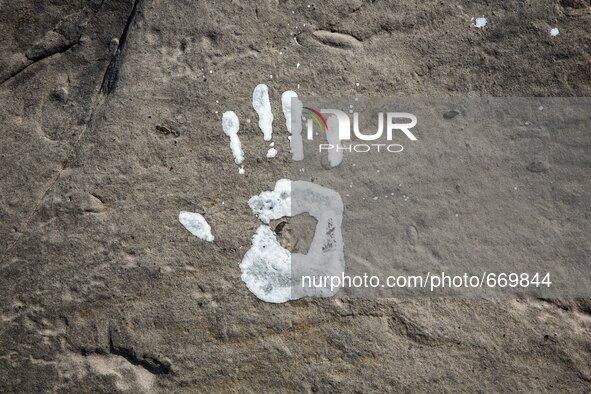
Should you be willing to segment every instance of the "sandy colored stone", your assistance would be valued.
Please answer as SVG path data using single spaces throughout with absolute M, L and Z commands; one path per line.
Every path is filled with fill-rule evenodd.
M 275 306 L 258 300 L 243 286 L 238 265 L 259 223 L 246 204 L 248 198 L 272 187 L 277 179 L 287 176 L 291 160 L 287 135 L 281 128 L 280 93 L 293 88 L 303 95 L 368 96 L 590 96 L 591 70 L 588 65 L 591 25 L 581 2 L 544 1 L 527 4 L 492 1 L 485 5 L 469 1 L 433 2 L 398 1 L 304 2 L 295 1 L 171 2 L 157 0 L 71 2 L 73 1 L 2 1 L 0 56 L 0 265 L 0 392 L 417 392 L 446 391 L 589 392 L 591 388 L 591 318 L 588 300 L 485 299 L 306 299 Z M 251 102 L 253 87 L 260 83 L 268 84 L 274 113 L 276 158 L 268 160 Z M 524 164 L 514 167 L 532 177 L 550 176 L 556 166 L 589 166 L 589 137 L 581 136 L 583 143 L 567 159 L 553 162 L 546 173 L 536 157 L 522 158 Z M 246 154 L 244 175 L 239 174 L 221 128 L 221 113 L 234 110 L 241 119 L 240 138 Z M 213 243 L 201 242 L 177 223 L 180 210 L 204 213 L 216 236 Z M 563 210 L 590 194 L 588 178 L 555 193 Z M 400 220 L 408 226 L 398 235 L 412 246 L 423 241 L 422 229 L 411 211 Z M 470 28 L 470 19 L 485 14 L 489 22 L 484 29 Z M 560 36 L 551 38 L 549 27 L 560 26 Z M 589 205 L 577 215 L 589 215 Z M 456 194 L 456 182 L 447 186 Z

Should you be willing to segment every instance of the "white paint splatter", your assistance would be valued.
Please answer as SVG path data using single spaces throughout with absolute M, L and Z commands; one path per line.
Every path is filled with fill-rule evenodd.
M 272 136 L 272 128 L 273 116 L 269 98 L 268 89 L 267 85 L 263 84 L 258 84 L 255 88 L 253 92 L 252 104 L 259 117 L 259 125 L 264 136 L 264 140 L 267 141 L 271 140 Z
M 226 135 L 230 137 L 230 146 L 235 159 L 235 164 L 242 164 L 244 157 L 243 149 L 242 151 L 240 140 L 237 134 L 239 129 L 239 120 L 236 114 L 232 111 L 228 111 L 223 114 L 222 121 L 223 130 Z
M 342 161 L 343 157 L 343 151 L 341 143 L 339 136 L 339 123 L 336 116 L 332 115 L 327 119 L 328 129 L 326 133 L 328 143 L 332 146 L 328 151 L 328 160 L 331 167 L 335 167 L 339 165 Z
M 291 300 L 291 256 L 290 252 L 282 247 L 278 242 L 273 231 L 267 226 L 260 226 L 252 239 L 252 247 L 246 252 L 240 265 L 241 273 L 241 278 L 251 292 L 257 296 L 261 300 L 272 303 L 282 303 Z
M 550 30 L 550 35 L 553 37 L 555 37 L 559 35 L 560 33 L 559 29 L 556 27 L 555 27 Z
M 299 99 L 296 92 L 292 91 L 285 91 L 282 95 L 282 110 L 285 118 L 288 131 L 291 135 L 290 142 L 290 146 L 292 154 L 292 159 L 295 161 L 300 161 L 304 159 L 303 148 L 303 143 L 301 135 L 302 127 L 302 113 L 303 105 Z
M 243 166 L 239 168 L 239 174 L 241 175 L 245 173 L 245 170 Z
M 242 279 L 250 291 L 263 301 L 275 303 L 280 303 L 307 296 L 328 297 L 335 294 L 340 288 L 320 287 L 301 287 L 303 276 L 318 275 L 343 275 L 345 266 L 341 229 L 343 206 L 340 196 L 337 192 L 309 182 L 301 181 L 292 182 L 286 179 L 282 179 L 276 182 L 275 191 L 266 191 L 249 199 L 249 204 L 254 214 L 265 223 L 286 216 L 296 215 L 307 212 L 317 220 L 317 226 L 307 254 L 291 253 L 278 243 L 273 231 L 266 225 L 260 226 L 252 240 L 252 247 L 246 252 L 240 265 Z
M 286 216 L 291 216 L 291 181 L 286 179 L 281 179 L 276 182 L 274 191 L 265 191 L 256 196 L 251 197 L 248 202 L 251 209 L 257 218 L 263 222 L 268 224 L 270 220 L 277 219 Z
M 296 92 L 289 90 L 282 93 L 281 99 L 282 105 L 282 110 L 285 118 L 287 130 L 291 135 L 292 119 L 292 99 L 296 98 L 298 97 Z
M 270 148 L 267 152 L 266 157 L 269 158 L 273 158 L 277 155 L 278 151 L 274 148 Z
M 479 17 L 474 20 L 473 27 L 480 28 L 480 29 L 484 28 L 487 24 L 488 23 L 487 19 L 483 16 L 481 17 Z
M 190 232 L 194 235 L 203 240 L 210 242 L 214 241 L 214 237 L 211 232 L 211 228 L 210 226 L 202 215 L 198 213 L 194 213 L 185 211 L 181 211 L 178 218 L 181 224 Z

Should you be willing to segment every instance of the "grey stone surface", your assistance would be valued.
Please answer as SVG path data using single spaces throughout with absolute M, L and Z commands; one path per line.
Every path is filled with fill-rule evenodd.
M 259 392 L 450 391 L 589 392 L 591 388 L 591 305 L 589 300 L 484 299 L 306 299 L 276 306 L 258 301 L 241 282 L 238 265 L 258 224 L 245 202 L 287 174 L 290 161 L 286 133 L 276 135 L 279 157 L 269 161 L 251 105 L 252 87 L 261 82 L 268 83 L 278 128 L 280 93 L 291 88 L 306 95 L 411 95 L 588 96 L 591 92 L 591 30 L 589 1 L 489 2 L 455 1 L 222 1 L 0 1 L 0 209 L 0 392 Z M 234 109 L 241 119 L 241 141 L 247 152 L 245 176 L 238 175 L 221 128 L 221 112 Z M 590 166 L 588 136 L 565 160 L 551 163 L 537 157 L 523 170 L 536 177 L 558 166 Z M 217 240 L 207 244 L 190 235 L 177 221 L 179 210 L 205 213 Z M 587 197 L 588 178 L 565 191 L 564 204 Z M 470 28 L 470 19 L 485 14 L 490 20 L 485 30 Z M 552 39 L 548 30 L 557 25 L 562 32 Z M 579 215 L 589 216 L 589 204 Z

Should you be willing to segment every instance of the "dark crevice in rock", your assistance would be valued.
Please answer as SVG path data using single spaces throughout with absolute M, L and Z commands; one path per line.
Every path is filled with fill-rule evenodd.
M 111 61 L 105 72 L 101 85 L 100 92 L 105 95 L 109 95 L 116 89 L 120 70 L 124 57 L 127 45 L 127 41 L 130 31 L 131 26 L 134 24 L 138 16 L 141 12 L 141 8 L 142 0 L 135 0 L 132 10 L 128 18 L 119 41 L 119 44 Z
M 133 348 L 128 348 L 116 345 L 114 342 L 111 330 L 109 330 L 108 338 L 109 342 L 107 351 L 104 349 L 99 347 L 93 348 L 78 348 L 77 352 L 83 356 L 97 355 L 104 356 L 112 355 L 122 357 L 132 365 L 141 367 L 155 375 L 172 375 L 173 373 L 170 363 L 162 361 L 154 357 L 146 355 L 139 357 Z
M 105 0 L 101 0 L 99 4 L 98 5 L 97 7 L 96 5 L 95 11 L 94 11 L 96 15 L 100 10 L 101 10 L 105 2 Z
M 41 56 L 32 59 L 27 56 L 28 61 L 19 65 L 21 67 L 16 67 L 12 72 L 7 75 L 0 81 L 0 85 L 12 79 L 31 66 L 50 57 L 54 55 L 63 53 L 67 51 L 79 43 L 79 40 L 71 43 L 65 44 L 57 48 L 53 51 L 46 53 Z
M 113 91 L 116 83 L 118 71 L 121 61 L 121 54 L 125 47 L 129 28 L 139 13 L 141 0 L 135 0 L 133 8 L 124 28 L 117 50 L 103 77 L 97 96 L 93 98 L 90 113 L 85 123 L 85 127 L 73 144 L 64 161 L 55 175 L 49 181 L 47 186 L 25 219 L 20 232 L 16 238 L 5 250 L 0 259 L 0 264 L 5 262 L 6 258 L 19 243 L 22 236 L 37 213 L 46 196 L 59 180 L 61 175 L 71 159 L 75 151 L 78 144 L 88 129 L 92 127 L 94 120 L 95 113 L 100 106 L 104 103 L 104 96 L 99 95 L 102 92 L 107 94 Z M 59 42 L 63 42 L 63 38 L 68 45 L 64 46 L 46 45 L 46 47 L 56 48 L 45 56 L 34 61 L 30 60 L 34 58 L 34 48 L 38 48 L 44 41 L 48 44 L 47 36 L 39 43 L 33 46 L 27 53 L 25 59 L 30 63 L 26 66 L 42 60 L 54 54 L 65 52 L 80 42 L 82 31 L 81 27 L 85 25 L 87 19 L 70 21 L 67 18 L 47 34 L 54 32 L 61 36 Z M 87 11 L 83 11 L 80 15 L 85 16 Z M 24 70 L 20 69 L 14 76 Z M 3 83 L 4 82 L 0 82 L 0 87 Z M 115 71 L 108 71 L 114 69 Z
M 0 84 L 12 79 L 32 65 L 54 55 L 64 53 L 79 43 L 88 20 L 88 10 L 85 8 L 82 10 L 66 16 L 52 29 L 46 32 L 42 38 L 32 44 L 28 50 L 23 54 L 15 54 L 9 62 L 2 66 L 6 69 L 0 72 Z
M 178 137 L 180 136 L 180 132 L 171 126 L 158 125 L 155 127 L 157 131 L 166 136 L 172 135 L 174 137 Z
M 534 299 L 539 302 L 545 303 L 551 305 L 567 312 L 572 310 L 572 306 L 570 304 L 568 300 L 564 300 L 553 298 L 546 298 L 538 297 Z
M 163 374 L 172 374 L 171 366 L 153 357 L 148 356 L 138 357 L 136 353 L 133 349 L 117 346 L 114 343 L 111 331 L 109 331 L 109 353 L 115 355 L 123 357 L 130 363 L 137 366 L 141 366 L 149 372 L 156 375 Z
M 31 61 L 30 63 L 26 64 L 28 63 L 21 64 L 13 70 L 6 75 L 5 76 L 1 76 L 2 80 L 0 81 L 0 85 L 1 85 L 15 77 L 27 68 L 32 64 L 33 64 Z

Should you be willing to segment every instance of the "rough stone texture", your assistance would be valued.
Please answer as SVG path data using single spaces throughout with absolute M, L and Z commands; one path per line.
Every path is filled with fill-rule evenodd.
M 587 0 L 519 2 L 491 1 L 262 1 L 102 1 L 0 0 L 0 127 L 0 265 L 0 391 L 104 392 L 125 391 L 217 392 L 340 391 L 556 391 L 587 392 L 591 391 L 591 303 L 587 300 L 346 299 L 307 299 L 276 306 L 258 301 L 241 282 L 238 265 L 258 224 L 244 201 L 270 187 L 289 170 L 286 134 L 274 139 L 281 152 L 274 160 L 263 159 L 266 149 L 250 105 L 253 86 L 268 83 L 278 128 L 280 93 L 290 88 L 307 95 L 417 95 L 588 96 L 591 92 L 591 3 Z M 241 118 L 241 141 L 248 148 L 246 176 L 239 175 L 220 127 L 221 112 L 234 109 Z M 215 233 L 215 243 L 199 242 L 177 222 L 180 209 L 205 214 Z M 589 167 L 589 144 L 567 162 Z M 469 27 L 471 18 L 486 14 L 490 22 L 483 31 Z M 548 170 L 548 163 L 538 159 L 529 166 L 532 176 Z M 552 39 L 548 30 L 557 25 L 562 32 Z

